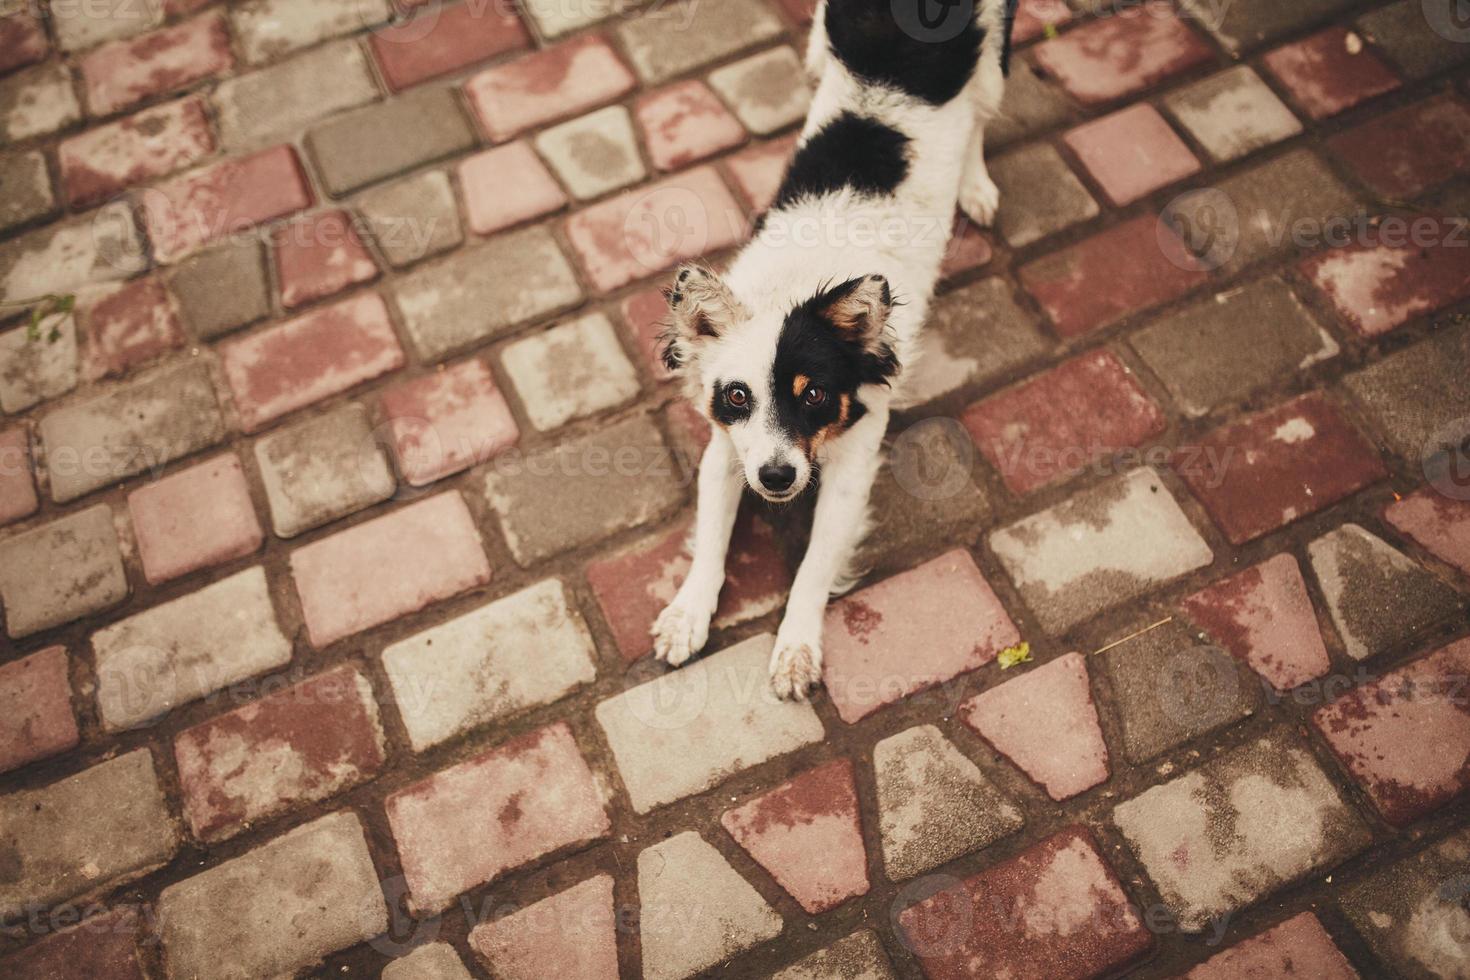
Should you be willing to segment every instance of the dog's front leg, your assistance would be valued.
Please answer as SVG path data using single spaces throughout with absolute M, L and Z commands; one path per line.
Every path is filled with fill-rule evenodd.
M 655 657 L 678 667 L 705 645 L 724 579 L 726 557 L 744 483 L 729 437 L 723 430 L 716 428 L 702 457 L 698 479 L 695 529 L 692 544 L 693 554 L 689 573 L 670 605 L 660 614 L 652 629 Z
M 794 582 L 770 662 L 771 686 L 778 697 L 805 700 L 810 689 L 820 681 L 822 665 L 821 638 L 827 603 L 837 582 L 845 577 L 853 553 L 866 531 L 869 494 L 881 463 L 882 440 L 887 427 L 888 407 L 874 407 L 832 446 L 833 452 L 821 470 L 819 491 L 809 545 Z

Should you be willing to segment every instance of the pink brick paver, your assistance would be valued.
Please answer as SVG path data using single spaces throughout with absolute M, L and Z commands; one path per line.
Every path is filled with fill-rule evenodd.
M 318 648 L 486 583 L 492 574 L 473 520 L 459 493 L 451 492 L 420 501 L 297 549 L 291 556 L 291 569 L 312 645 Z
M 566 233 L 590 281 L 603 293 L 665 270 L 683 260 L 718 251 L 738 243 L 746 234 L 746 218 L 720 177 L 708 166 L 686 171 L 649 186 L 632 190 L 583 210 L 567 221 Z
M 45 30 L 38 19 L 30 13 L 18 12 L 0 18 L 0 72 L 7 72 L 40 61 L 46 56 L 49 46 Z
M 1470 675 L 1470 641 L 1470 637 L 1453 643 L 1351 691 L 1315 713 L 1312 721 L 1332 750 L 1386 820 L 1400 827 L 1444 806 L 1470 788 L 1470 700 L 1466 696 L 1466 677 Z
M 353 667 L 339 667 L 184 731 L 173 742 L 184 800 L 184 815 L 195 838 L 208 841 L 230 837 L 290 806 L 324 799 L 374 774 L 386 759 L 376 700 L 367 679 Z
M 660 171 L 674 171 L 736 145 L 745 139 L 745 129 L 703 82 L 692 80 L 673 85 L 646 95 L 637 102 L 634 112 L 651 160 Z
M 782 179 L 794 152 L 796 139 L 794 135 L 753 145 L 726 158 L 724 163 L 742 197 L 756 213 L 766 210 L 775 199 Z
M 1309 977 L 1313 980 L 1358 980 L 1359 976 L 1312 912 L 1303 912 L 1264 932 L 1247 939 L 1216 955 L 1188 972 L 1182 980 L 1236 980 L 1240 978 Z
M 221 365 L 245 431 L 255 432 L 284 415 L 400 367 L 405 361 L 382 298 L 369 291 L 222 346 Z
M 39 501 L 32 471 L 29 438 L 25 429 L 18 426 L 0 432 L 0 527 L 37 512 Z
M 1406 218 L 1388 218 L 1378 227 L 1377 239 L 1311 256 L 1298 267 L 1335 309 L 1338 316 L 1361 335 L 1374 338 L 1397 328 L 1419 316 L 1437 311 L 1470 296 L 1470 249 L 1464 239 L 1463 219 L 1416 215 Z
M 668 312 L 668 304 L 660 288 L 653 288 L 637 292 L 624 299 L 620 307 L 621 318 L 635 346 L 643 354 L 643 362 L 657 380 L 666 380 L 672 376 L 662 358 L 662 345 L 660 338 Z
M 1407 536 L 1431 554 L 1470 575 L 1470 492 L 1463 492 L 1452 498 L 1431 487 L 1419 490 L 1388 506 L 1384 514 L 1385 520 L 1401 533 Z
M 201 98 L 188 98 L 143 111 L 110 124 L 92 129 L 63 141 L 57 149 L 67 200 L 76 208 L 103 201 L 136 184 L 173 173 L 208 157 L 215 149 L 215 139 Z
M 961 420 L 989 462 L 999 470 L 1009 490 L 1022 496 L 1080 471 L 1093 460 L 1145 442 L 1163 431 L 1167 423 L 1161 410 L 1113 353 L 1103 349 L 1077 358 L 967 409 Z
M 723 814 L 720 822 L 742 847 L 786 889 L 809 914 L 821 914 L 868 890 L 867 861 L 859 818 L 859 806 L 851 760 L 839 759 L 807 772 Z
M 510 6 L 467 1 L 455 5 L 436 4 L 428 10 L 399 24 L 376 31 L 370 36 L 370 44 L 384 79 L 391 90 L 398 91 L 529 45 L 530 37 Z
M 1387 475 L 1377 453 L 1322 395 L 1310 394 L 1261 413 L 1247 417 L 1209 433 L 1197 445 L 1179 449 L 1173 465 L 1232 543 L 1243 544 L 1326 507 Z
M 1102 104 L 1137 92 L 1210 58 L 1210 49 L 1180 17 L 1162 15 L 1158 9 L 1133 8 L 1091 21 L 1037 46 L 1031 53 L 1038 65 L 1055 77 L 1070 94 L 1085 104 Z
M 74 747 L 79 742 L 79 733 L 72 707 L 72 690 L 69 678 L 69 661 L 64 647 L 55 646 L 0 666 L 0 774 Z
M 1286 691 L 1327 674 L 1331 664 L 1298 563 L 1291 554 L 1282 554 L 1230 576 L 1182 600 L 1182 607 L 1188 618 L 1280 691 Z
M 498 455 L 518 442 L 519 430 L 507 402 L 482 359 L 472 359 L 386 390 L 382 399 L 382 414 L 388 423 L 391 443 L 400 473 L 411 486 L 422 487 Z
M 541 124 L 569 117 L 621 97 L 634 87 L 634 77 L 603 37 L 588 34 L 487 70 L 471 78 L 465 85 L 465 93 L 484 130 L 494 142 L 503 141 Z
M 1020 641 L 1019 632 L 970 556 L 965 551 L 953 551 L 834 603 L 828 610 L 824 636 L 824 684 L 843 722 L 853 723 L 890 703 L 990 662 L 1004 649 Z
M 53 978 L 84 977 L 100 980 L 148 980 L 141 962 L 139 946 L 141 919 L 138 908 L 125 907 L 87 918 L 84 923 L 51 934 L 15 956 L 0 960 L 0 974 L 20 980 L 49 980 Z
M 946 889 L 899 913 L 899 926 L 930 980 L 965 980 L 978 977 L 1008 976 L 1023 980 L 1079 980 L 1107 975 L 1140 957 L 1152 946 L 1153 938 L 1103 857 L 1090 831 L 1076 825 L 1056 833 L 1005 862 Z
M 346 212 L 330 210 L 277 228 L 274 238 L 274 252 L 282 302 L 286 308 L 293 308 L 337 294 L 352 286 L 369 282 L 377 277 L 378 269 Z
M 1042 37 L 1046 32 L 1047 27 L 1060 27 L 1068 23 L 1073 17 L 1073 13 L 1064 0 L 1020 0 L 1016 8 L 1012 32 L 1013 43 L 1019 45 Z
M 1197 172 L 1200 168 L 1199 162 L 1154 108 L 1146 104 L 1138 104 L 1078 127 L 1065 134 L 1064 140 L 1115 205 L 1124 206 L 1142 198 L 1160 188 Z
M 480 153 L 465 160 L 459 165 L 458 172 L 465 200 L 465 212 L 470 229 L 478 234 L 488 235 L 536 217 L 558 210 L 566 204 L 568 198 L 527 142 L 517 142 Z
M 632 662 L 652 652 L 651 628 L 659 613 L 671 602 L 688 571 L 690 560 L 688 544 L 691 527 L 688 521 L 671 532 L 640 543 L 621 553 L 589 564 L 586 575 L 623 658 Z M 726 563 L 726 576 L 712 625 L 718 630 L 754 619 L 780 607 L 792 583 L 791 573 L 777 546 L 774 530 L 748 509 L 738 517 Z
M 408 885 L 410 907 L 420 913 L 441 909 L 458 893 L 492 880 L 507 871 L 561 849 L 595 840 L 609 833 L 610 825 L 597 784 L 566 724 L 557 724 L 521 737 L 429 777 L 389 796 L 384 804 Z
M 227 72 L 235 65 L 224 11 L 212 11 L 196 18 L 130 39 L 101 45 L 80 58 L 80 67 L 89 107 L 96 114 L 107 115 L 156 95 L 182 89 L 195 82 Z
M 1288 91 L 1296 102 L 1314 119 L 1326 118 L 1400 87 L 1398 77 L 1357 33 L 1340 26 L 1335 26 L 1270 52 L 1263 57 L 1266 68 Z
M 617 927 L 612 877 L 599 875 L 497 920 L 481 924 L 470 932 L 469 945 L 490 965 L 497 980 L 538 980 L 559 975 L 580 980 L 618 980 Z
M 1389 200 L 1404 201 L 1470 168 L 1470 102 L 1451 96 L 1437 96 L 1372 119 L 1331 139 L 1328 144 L 1374 192 Z
M 79 316 L 84 347 L 82 366 L 84 376 L 90 380 L 125 374 L 130 370 L 184 344 L 185 336 L 177 310 L 158 277 L 148 277 L 105 290 L 81 305 Z
M 1045 790 L 1053 800 L 1062 801 L 1102 783 L 1109 778 L 1109 757 L 1090 689 L 1085 658 L 1079 653 L 1070 653 L 974 697 L 961 708 L 961 718 Z M 1033 723 L 1042 716 L 1048 720 L 1043 727 Z
M 263 534 L 238 457 L 229 454 L 189 467 L 133 491 L 128 498 L 128 507 L 145 576 L 152 585 L 254 553 L 262 544 Z

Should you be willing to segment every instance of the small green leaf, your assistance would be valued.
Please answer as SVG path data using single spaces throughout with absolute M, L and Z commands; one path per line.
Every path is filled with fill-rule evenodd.
M 1004 650 L 999 654 L 998 661 L 1001 669 L 1006 670 L 1023 663 L 1031 662 L 1032 658 L 1029 643 L 1024 641 Z
M 1058 34 L 1057 26 L 1053 23 L 1046 23 L 1043 28 L 1045 38 L 1050 39 L 1055 38 Z

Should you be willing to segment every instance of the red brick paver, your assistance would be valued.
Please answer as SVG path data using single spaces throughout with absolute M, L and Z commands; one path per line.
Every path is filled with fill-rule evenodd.
M 75 208 L 97 203 L 133 185 L 175 172 L 206 158 L 215 150 L 215 140 L 202 100 L 191 98 L 146 110 L 64 141 L 59 148 L 62 177 L 68 199 Z
M 230 454 L 181 470 L 131 493 L 127 501 L 145 574 L 150 583 L 158 584 L 201 569 L 210 567 L 256 552 L 264 538 L 238 457 Z
M 0 772 L 5 772 L 68 749 L 78 744 L 79 734 L 71 703 L 72 691 L 69 676 L 69 660 L 63 647 L 51 647 L 0 667 Z
M 1304 912 L 1209 959 L 1185 974 L 1185 980 L 1234 980 L 1239 977 L 1305 975 L 1324 980 L 1355 980 L 1359 977 L 1313 913 Z
M 1160 188 L 1197 172 L 1201 166 L 1194 156 L 1152 106 L 1139 104 L 1072 130 L 1063 138 L 1116 206 L 1127 205 Z
M 1386 333 L 1425 313 L 1434 312 L 1470 296 L 1470 248 L 1458 240 L 1465 230 L 1460 219 L 1416 215 L 1411 218 L 1389 218 L 1379 226 L 1380 242 L 1368 242 L 1323 253 L 1302 262 L 1301 271 L 1326 296 L 1340 318 L 1360 334 L 1371 338 Z
M 346 212 L 334 211 L 320 214 L 282 226 L 275 235 L 274 249 L 282 302 L 286 308 L 293 308 L 337 294 L 350 287 L 371 281 L 377 276 L 378 270 Z
M 440 76 L 453 73 L 476 63 L 529 45 L 528 34 L 513 11 L 500 5 L 480 4 L 468 0 L 454 5 L 437 4 L 397 25 L 373 33 L 369 41 L 388 87 L 397 91 Z
M 1263 58 L 1266 67 L 1288 90 L 1297 103 L 1313 117 L 1319 119 L 1329 117 L 1398 87 L 1400 80 L 1375 52 L 1364 43 L 1361 35 L 1343 27 L 1333 27 L 1268 53 Z
M 1105 103 L 1137 92 L 1209 58 L 1209 49 L 1184 19 L 1163 15 L 1157 10 L 1133 9 L 1089 22 L 1037 46 L 1032 53 L 1038 65 L 1057 78 L 1069 93 L 1084 103 Z
M 520 434 L 508 405 L 482 360 L 473 359 L 436 373 L 385 390 L 382 404 L 399 470 L 411 486 L 424 486 L 490 458 L 515 445 Z
M 82 58 L 80 65 L 89 107 L 94 113 L 107 115 L 156 95 L 182 89 L 197 81 L 228 72 L 235 64 L 223 11 L 212 11 L 191 20 L 128 40 L 114 42 L 97 47 Z
M 1433 98 L 1378 117 L 1334 138 L 1329 144 L 1371 189 L 1384 198 L 1397 201 L 1406 200 L 1470 167 L 1470 105 L 1460 99 L 1446 96 Z
M 1384 517 L 1392 526 L 1438 558 L 1470 575 L 1470 498 L 1470 494 L 1449 496 L 1433 488 L 1425 488 L 1391 504 L 1385 511 Z
M 466 83 L 465 93 L 487 134 L 495 141 L 502 141 L 540 124 L 567 117 L 616 99 L 630 90 L 635 84 L 631 73 L 603 38 L 590 34 L 526 56 L 476 75 Z
M 659 170 L 673 171 L 706 158 L 743 141 L 745 130 L 705 84 L 690 80 L 649 94 L 638 101 L 635 113 L 652 161 Z

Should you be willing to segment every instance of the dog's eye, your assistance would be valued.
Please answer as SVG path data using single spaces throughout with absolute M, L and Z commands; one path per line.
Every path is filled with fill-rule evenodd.
M 807 406 L 815 408 L 820 406 L 826 402 L 827 394 L 823 389 L 813 386 L 806 389 L 804 396 L 804 401 Z
M 730 405 L 737 408 L 741 408 L 747 405 L 749 398 L 749 393 L 745 388 L 737 385 L 729 388 L 726 393 L 726 399 Z

